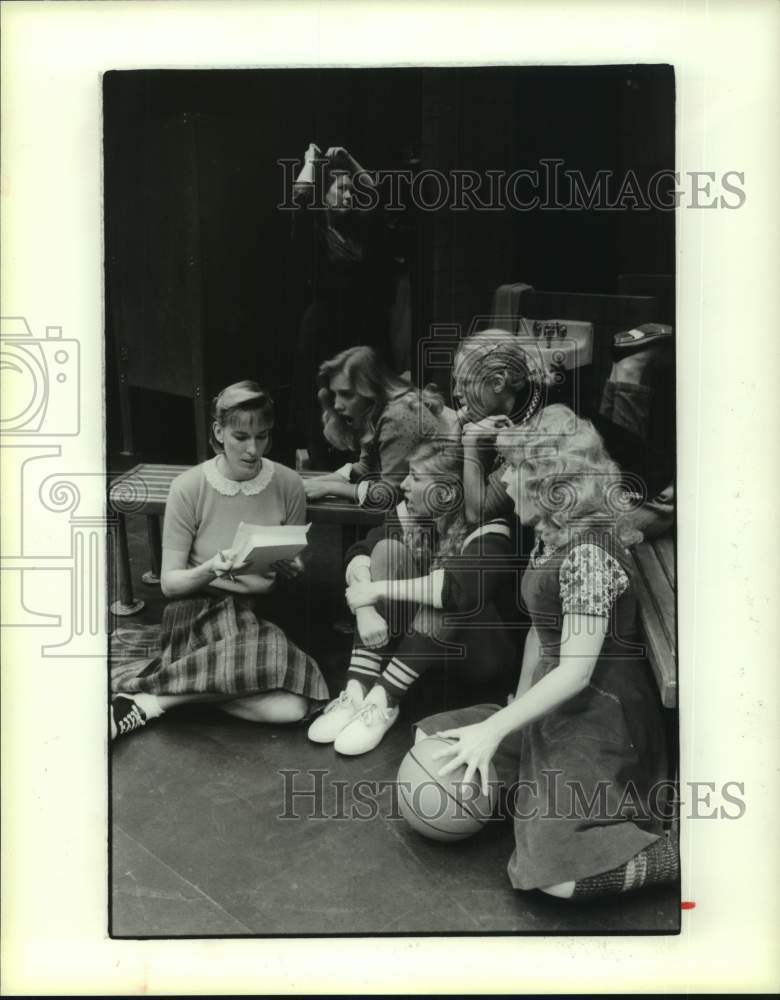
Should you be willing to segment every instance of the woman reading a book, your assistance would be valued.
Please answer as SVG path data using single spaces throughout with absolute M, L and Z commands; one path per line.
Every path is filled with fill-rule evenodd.
M 187 703 L 214 701 L 222 711 L 249 721 L 279 723 L 296 722 L 329 696 L 326 684 L 315 661 L 291 642 L 280 628 L 255 614 L 259 598 L 274 591 L 278 578 L 298 577 L 304 567 L 300 557 L 277 562 L 260 572 L 246 573 L 231 548 L 239 525 L 303 525 L 306 509 L 302 480 L 295 472 L 263 456 L 269 446 L 274 412 L 272 399 L 255 382 L 245 381 L 228 386 L 214 399 L 211 442 L 217 456 L 181 474 L 173 483 L 165 510 L 161 583 L 164 595 L 171 599 L 163 614 L 160 654 L 150 662 L 140 661 L 112 670 L 111 738 L 129 733 L 174 707 Z
M 408 473 L 410 452 L 424 439 L 459 437 L 455 412 L 446 407 L 440 394 L 432 388 L 420 390 L 391 372 L 374 349 L 367 346 L 357 346 L 342 352 L 321 366 L 319 372 L 319 397 L 323 412 L 324 435 L 339 450 L 359 452 L 358 461 L 347 464 L 335 472 L 307 479 L 304 484 L 307 497 L 311 499 L 333 496 L 351 500 L 363 506 L 389 510 L 400 497 L 400 484 Z

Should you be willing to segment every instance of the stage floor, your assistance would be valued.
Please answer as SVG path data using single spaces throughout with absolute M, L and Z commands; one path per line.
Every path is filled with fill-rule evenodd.
M 680 925 L 678 887 L 654 887 L 616 899 L 576 903 L 512 890 L 504 870 L 513 846 L 510 822 L 494 821 L 472 839 L 452 844 L 433 843 L 416 834 L 393 810 L 389 790 L 379 795 L 374 819 L 349 818 L 353 784 L 361 778 L 390 783 L 411 741 L 411 721 L 438 707 L 430 684 L 373 753 L 359 758 L 340 758 L 331 748 L 308 743 L 304 726 L 270 727 L 241 722 L 206 706 L 179 710 L 113 745 L 111 757 L 111 926 L 113 937 L 152 937 L 262 935 L 339 935 L 457 933 L 676 933 Z M 310 605 L 332 618 L 335 573 L 340 572 L 339 533 L 318 525 L 317 554 L 311 567 Z M 335 694 L 343 678 L 350 641 L 315 616 L 306 622 L 314 654 Z M 134 588 L 147 604 L 141 615 L 123 622 L 158 623 L 164 601 L 158 589 L 143 585 L 139 576 L 148 567 L 144 518 L 130 517 L 128 529 Z M 317 801 L 322 818 L 313 818 L 314 802 L 309 796 L 294 801 L 301 818 L 283 819 L 293 770 L 296 790 L 310 790 L 324 769 L 323 792 Z M 470 693 L 451 690 L 459 702 L 468 703 Z M 344 782 L 345 792 L 340 801 L 333 783 Z

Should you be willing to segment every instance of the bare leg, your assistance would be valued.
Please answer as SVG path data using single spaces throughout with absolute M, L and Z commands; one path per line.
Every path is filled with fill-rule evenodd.
M 403 579 L 411 578 L 416 575 L 417 569 L 416 561 L 409 549 L 398 540 L 394 539 L 384 539 L 376 544 L 371 554 L 371 565 L 370 569 L 372 581 Z M 390 606 L 385 602 L 380 602 L 375 606 L 379 615 L 389 622 Z
M 223 694 L 198 693 L 183 693 L 181 694 L 164 694 L 154 695 L 158 703 L 160 708 L 163 712 L 167 710 L 187 703 L 210 702 L 224 701 L 227 696 Z M 138 697 L 139 692 L 126 695 L 127 697 L 134 698 Z
M 131 693 L 123 696 L 138 702 L 151 717 L 186 704 L 207 703 L 218 703 L 219 709 L 227 713 L 249 721 L 282 723 L 298 721 L 305 717 L 308 707 L 308 701 L 305 697 L 283 690 L 274 690 L 253 695 L 238 697 L 217 693 L 188 693 L 168 695 L 148 695 L 144 693 Z M 157 703 L 153 706 L 160 711 L 149 711 L 153 704 L 152 699 Z
M 309 706 L 308 699 L 295 693 L 282 690 L 274 690 L 255 695 L 236 699 L 220 704 L 220 710 L 233 716 L 252 722 L 285 724 L 300 721 L 305 717 Z

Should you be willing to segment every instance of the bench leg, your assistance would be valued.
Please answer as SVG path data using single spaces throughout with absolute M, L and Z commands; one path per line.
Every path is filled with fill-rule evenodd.
M 142 574 L 141 580 L 148 585 L 160 585 L 161 556 L 162 546 L 159 516 L 151 514 L 146 517 L 151 566 L 150 570 Z
M 119 578 L 119 600 L 112 603 L 110 607 L 111 612 L 117 616 L 128 616 L 138 613 L 144 606 L 144 601 L 136 600 L 133 593 L 127 537 L 126 520 L 124 514 L 117 514 L 117 547 Z

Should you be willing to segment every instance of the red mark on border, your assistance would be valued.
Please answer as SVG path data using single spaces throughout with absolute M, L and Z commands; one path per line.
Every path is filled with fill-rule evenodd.
M 696 905 L 695 901 L 682 901 L 680 905 L 682 910 L 690 910 L 695 909 Z

